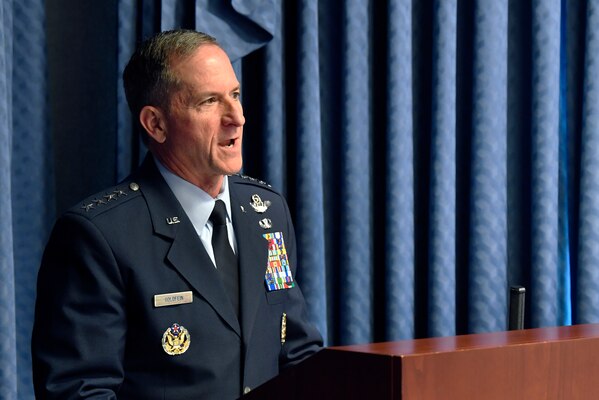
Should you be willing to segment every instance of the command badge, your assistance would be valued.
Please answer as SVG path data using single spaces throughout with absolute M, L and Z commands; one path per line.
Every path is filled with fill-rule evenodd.
M 166 330 L 163 335 L 162 340 L 162 346 L 165 352 L 170 355 L 178 355 L 182 354 L 187 351 L 190 345 L 190 335 L 188 331 L 182 326 L 176 323 L 172 323 L 174 324 Z

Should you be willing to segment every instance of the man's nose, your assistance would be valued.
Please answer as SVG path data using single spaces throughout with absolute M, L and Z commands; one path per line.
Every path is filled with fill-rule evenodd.
M 237 100 L 231 100 L 227 102 L 226 109 L 223 116 L 223 123 L 227 125 L 243 126 L 245 123 L 245 118 L 243 114 L 243 109 L 241 103 Z

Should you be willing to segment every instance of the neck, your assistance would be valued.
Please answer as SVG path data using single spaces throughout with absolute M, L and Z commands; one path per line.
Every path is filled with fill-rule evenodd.
M 224 175 L 204 175 L 196 173 L 193 169 L 186 168 L 182 165 L 175 163 L 169 163 L 169 162 L 156 155 L 156 157 L 164 167 L 174 174 L 201 189 L 215 199 L 220 192 L 224 181 Z

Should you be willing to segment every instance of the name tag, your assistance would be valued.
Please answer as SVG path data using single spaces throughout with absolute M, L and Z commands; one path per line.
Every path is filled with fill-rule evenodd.
M 180 292 L 154 295 L 154 307 L 160 307 L 191 303 L 193 302 L 193 296 L 191 291 L 186 291 L 184 292 Z

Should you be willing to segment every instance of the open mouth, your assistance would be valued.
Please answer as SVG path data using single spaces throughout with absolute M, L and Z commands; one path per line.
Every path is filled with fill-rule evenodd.
M 237 145 L 240 138 L 238 137 L 232 137 L 234 138 L 227 139 L 223 138 L 222 140 L 218 142 L 218 146 L 225 149 L 232 149 Z

